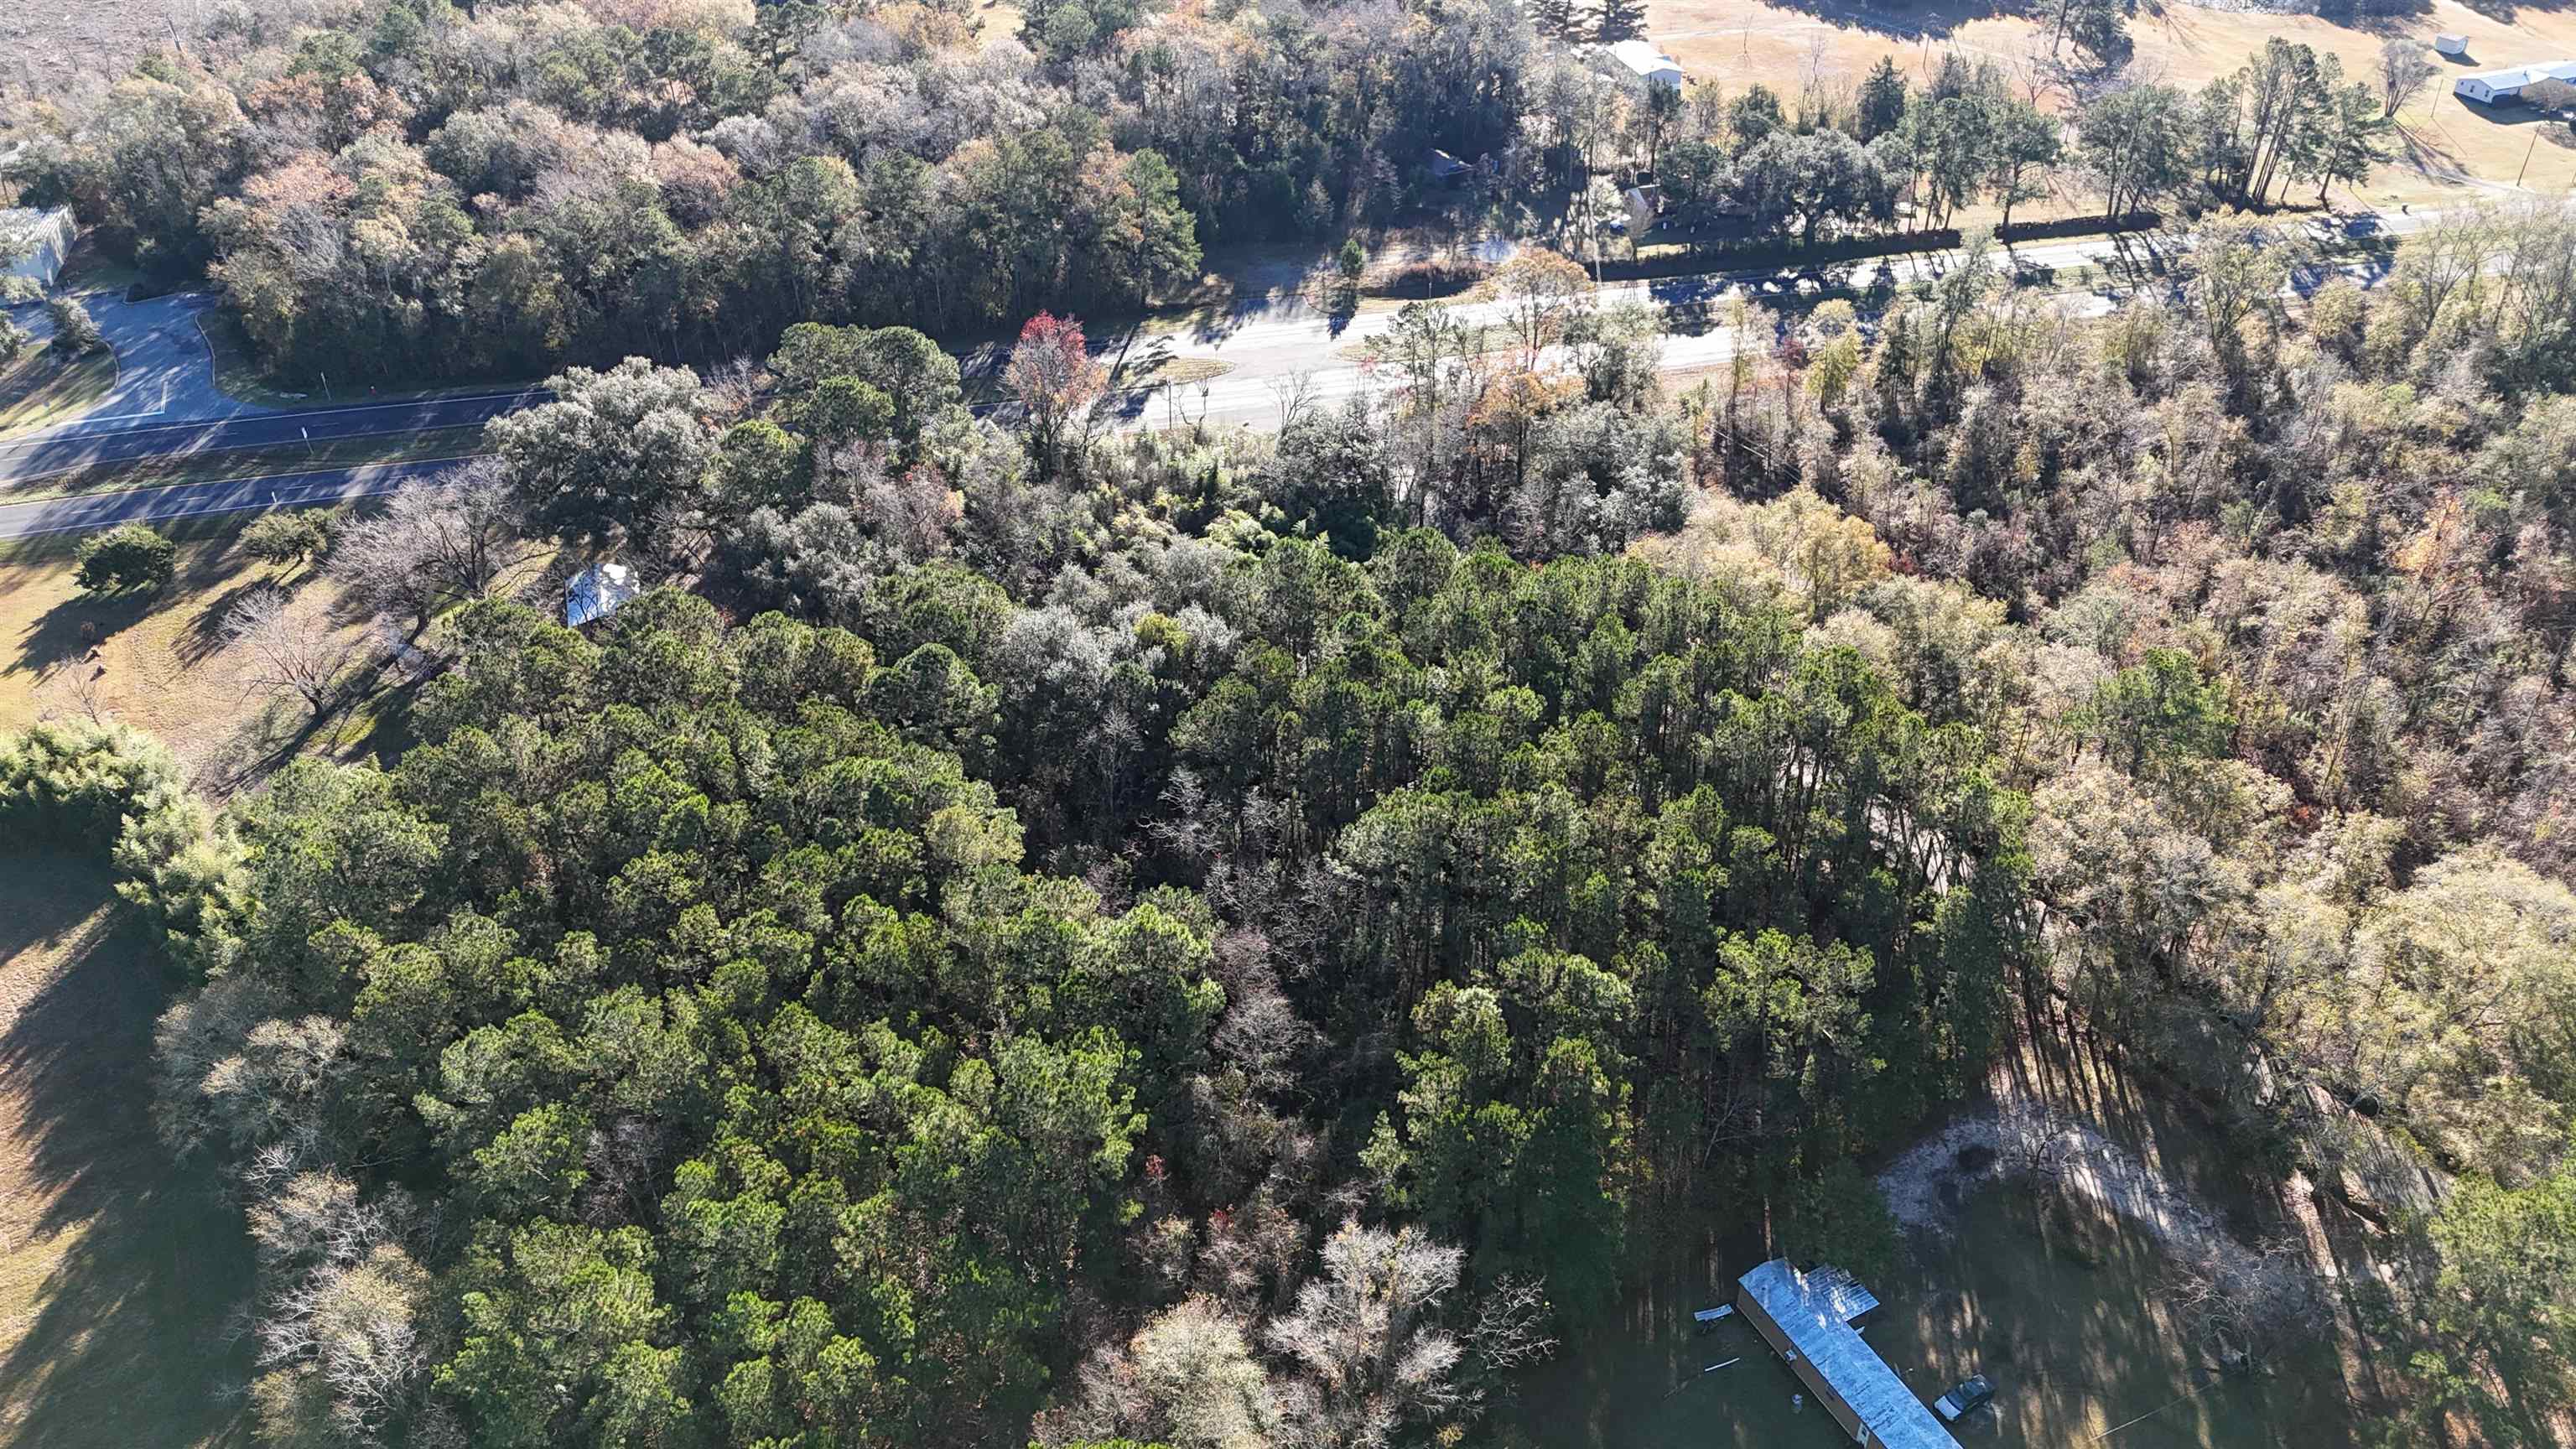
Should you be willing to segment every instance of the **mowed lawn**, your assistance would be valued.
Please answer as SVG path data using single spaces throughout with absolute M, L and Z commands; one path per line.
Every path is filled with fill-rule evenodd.
M 2462 33 L 2471 44 L 2467 63 L 2442 63 L 2436 79 L 2399 115 L 2398 155 L 2353 193 L 2337 188 L 2335 203 L 2379 205 L 2463 200 L 2472 195 L 2462 178 L 2509 184 L 2528 166 L 2522 185 L 2535 192 L 2562 193 L 2576 183 L 2576 134 L 2529 108 L 2479 109 L 2452 96 L 2450 83 L 2465 71 L 2576 57 L 2576 5 L 2466 5 L 2457 0 L 2435 0 L 2428 11 L 2367 27 L 2336 24 L 2315 16 L 2222 11 L 2168 0 L 2142 6 L 2131 27 L 2135 48 L 2133 74 L 2193 89 L 2237 69 L 2273 35 L 2337 55 L 2349 80 L 2370 79 L 2384 37 L 2401 36 L 2429 48 L 2435 33 Z M 2034 47 L 2046 50 L 2045 26 L 1986 4 L 1859 5 L 1840 0 L 1777 4 L 1762 0 L 1648 0 L 1646 33 L 1694 78 L 1716 80 L 1731 93 L 1758 82 L 1793 98 L 1812 71 L 1828 85 L 1853 90 L 1881 56 L 1889 56 L 1919 86 L 1948 49 L 2010 65 Z M 2099 210 L 2100 198 L 2077 193 L 2017 209 L 2016 219 Z M 2294 200 L 2314 202 L 2315 191 L 2295 188 Z
M 2295 1354 L 2268 1374 L 2213 1377 L 2162 1306 L 2163 1258 L 2151 1239 L 2097 1210 L 2006 1183 L 1964 1202 L 1952 1232 L 1915 1243 L 1893 1278 L 1870 1285 L 1883 1306 L 1862 1323 L 1868 1342 L 1927 1400 L 1972 1372 L 1984 1372 L 1997 1387 L 1996 1406 L 1958 1426 L 1960 1443 L 2022 1449 L 2070 1449 L 2110 1431 L 2114 1449 L 2338 1449 L 2355 1442 L 2335 1355 L 2323 1345 Z M 1690 1310 L 1732 1298 L 1731 1284 L 1636 1307 L 1627 1325 L 1572 1340 L 1532 1378 L 1519 1405 L 1503 1414 L 1523 1427 L 1523 1442 L 1558 1449 L 1824 1449 L 1843 1442 L 1810 1394 L 1802 1411 L 1790 1401 L 1805 1388 L 1737 1314 L 1704 1337 L 1689 1332 Z
M 55 855 L 0 854 L 0 1443 L 48 1449 L 171 1449 L 246 1443 L 236 1390 L 250 1373 L 243 1345 L 226 1335 L 226 1318 L 249 1293 L 249 1249 L 237 1212 L 223 1202 L 210 1172 L 176 1167 L 152 1131 L 148 1113 L 151 1031 L 169 985 L 147 939 L 99 866 Z

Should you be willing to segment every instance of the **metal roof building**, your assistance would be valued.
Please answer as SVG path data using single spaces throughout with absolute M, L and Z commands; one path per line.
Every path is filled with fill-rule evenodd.
M 1645 39 L 1633 38 L 1619 41 L 1607 47 L 1608 55 L 1643 80 L 1678 90 L 1683 86 L 1684 73 L 1678 62 Z
M 603 618 L 642 593 L 642 586 L 631 567 L 621 563 L 602 563 L 583 570 L 568 581 L 566 587 L 565 624 L 576 627 Z
M 2525 88 L 2542 80 L 2554 79 L 2576 83 L 2576 60 L 2559 60 L 2470 74 L 2459 78 L 2454 84 L 2455 93 L 2468 99 L 2491 104 L 2517 99 Z
M 46 212 L 20 207 L 0 211 L 0 275 L 31 278 L 40 286 L 51 287 L 76 237 L 76 227 L 69 208 L 58 207 Z
M 1960 1449 L 1958 1442 L 1854 1329 L 1851 1321 L 1878 1307 L 1877 1300 L 1847 1273 L 1824 1264 L 1802 1274 L 1785 1260 L 1775 1258 L 1740 1277 L 1738 1307 L 1812 1391 L 1853 1442 L 1868 1449 Z

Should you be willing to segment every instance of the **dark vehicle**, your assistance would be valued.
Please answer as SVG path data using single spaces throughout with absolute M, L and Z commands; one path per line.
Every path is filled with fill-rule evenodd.
M 1955 1422 L 1991 1401 L 1993 1397 L 1993 1387 L 1982 1373 L 1971 1376 L 1935 1401 L 1934 1406 L 1945 1422 Z

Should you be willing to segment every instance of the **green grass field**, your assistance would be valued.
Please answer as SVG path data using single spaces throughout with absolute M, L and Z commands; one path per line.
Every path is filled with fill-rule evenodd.
M 222 1393 L 249 1372 L 243 1346 L 224 1332 L 226 1318 L 249 1289 L 249 1250 L 237 1213 L 220 1199 L 211 1173 L 174 1166 L 148 1120 L 151 1032 L 168 990 L 162 966 L 100 867 L 56 855 L 0 854 L 0 1443 L 52 1449 L 187 1449 L 245 1443 L 238 1398 Z

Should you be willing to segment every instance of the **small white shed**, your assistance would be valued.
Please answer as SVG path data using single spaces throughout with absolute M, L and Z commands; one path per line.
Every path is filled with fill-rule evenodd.
M 1640 78 L 1651 83 L 1679 91 L 1684 81 L 1684 73 L 1678 62 L 1645 39 L 1633 38 L 1617 42 L 1608 47 L 1608 52 L 1615 61 Z
M 607 616 L 643 592 L 640 580 L 628 565 L 612 562 L 596 564 L 567 580 L 564 613 L 567 626 L 577 627 Z
M 2448 57 L 2461 57 L 2467 55 L 2468 45 L 2467 36 L 2445 33 L 2436 35 L 2433 44 L 2438 54 Z

